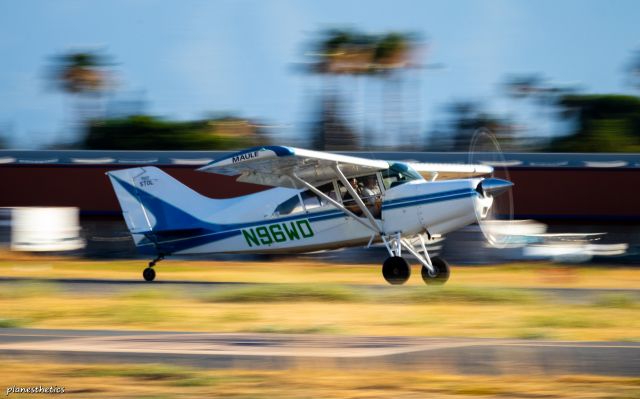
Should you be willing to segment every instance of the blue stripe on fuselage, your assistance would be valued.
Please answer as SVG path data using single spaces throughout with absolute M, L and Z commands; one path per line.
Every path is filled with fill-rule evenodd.
M 382 211 L 393 209 L 418 205 L 435 202 L 459 199 L 462 198 L 471 197 L 478 194 L 475 190 L 468 188 L 470 189 L 461 189 L 442 192 L 405 198 L 389 201 L 385 201 L 382 206 Z

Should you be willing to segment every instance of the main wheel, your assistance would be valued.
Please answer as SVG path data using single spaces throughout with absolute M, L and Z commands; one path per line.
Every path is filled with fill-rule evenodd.
M 405 283 L 409 278 L 411 273 L 411 269 L 409 264 L 403 257 L 394 256 L 386 259 L 383 264 L 382 271 L 384 277 L 387 282 L 393 285 L 400 285 Z
M 436 275 L 430 275 L 428 267 L 422 266 L 421 272 L 423 280 L 426 284 L 431 285 L 442 285 L 446 283 L 449 278 L 450 274 L 450 268 L 447 262 L 443 259 L 439 257 L 431 257 L 431 262 L 436 271 Z
M 148 281 L 152 281 L 155 279 L 156 273 L 154 269 L 150 267 L 146 268 L 145 268 L 143 272 L 143 276 L 144 280 Z

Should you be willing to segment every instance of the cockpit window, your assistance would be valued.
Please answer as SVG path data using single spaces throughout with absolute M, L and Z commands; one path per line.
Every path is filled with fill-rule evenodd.
M 407 164 L 399 162 L 395 162 L 391 164 L 389 169 L 382 172 L 385 189 L 393 188 L 394 187 L 405 183 L 409 181 L 418 180 L 424 180 L 420 174 L 414 170 Z

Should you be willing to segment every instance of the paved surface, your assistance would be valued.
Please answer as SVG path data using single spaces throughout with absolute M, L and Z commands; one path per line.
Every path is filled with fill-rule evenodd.
M 57 284 L 64 291 L 76 293 L 104 293 L 143 289 L 153 287 L 171 290 L 178 289 L 184 292 L 210 292 L 226 288 L 262 285 L 279 285 L 275 283 L 249 283 L 220 281 L 216 282 L 208 282 L 184 280 L 158 280 L 151 283 L 146 282 L 141 279 L 80 279 L 74 278 L 40 279 L 5 277 L 0 277 L 0 286 L 7 283 L 26 282 L 33 282 L 38 283 L 47 282 Z M 601 295 L 614 294 L 622 294 L 631 296 L 640 300 L 640 289 L 608 289 L 586 288 L 528 288 L 500 287 L 504 289 L 514 289 L 527 291 L 536 294 L 546 295 L 555 300 L 572 303 L 587 303 L 596 299 Z M 376 291 L 390 289 L 397 289 L 397 287 L 388 285 L 381 279 L 380 284 L 368 285 L 353 285 L 351 286 Z
M 263 334 L 235 334 L 73 330 L 0 329 L 0 357 L 21 358 L 70 362 L 125 363 L 167 363 L 210 368 L 283 369 L 295 367 L 360 369 L 365 368 L 391 368 L 399 370 L 418 370 L 426 372 L 474 374 L 590 374 L 633 376 L 640 376 L 640 343 L 620 342 L 560 342 L 525 340 L 429 338 L 409 337 L 387 337 Z

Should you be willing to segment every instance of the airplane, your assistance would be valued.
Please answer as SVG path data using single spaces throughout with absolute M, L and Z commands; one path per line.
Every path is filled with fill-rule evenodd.
M 410 277 L 411 267 L 404 255 L 408 253 L 419 261 L 424 282 L 431 285 L 444 284 L 450 277 L 450 267 L 443 258 L 429 256 L 426 244 L 431 240 L 486 218 L 497 196 L 514 186 L 510 181 L 492 177 L 493 167 L 486 165 L 417 163 L 377 160 L 283 146 L 261 146 L 240 151 L 213 161 L 196 170 L 203 172 L 237 177 L 236 181 L 272 187 L 266 190 L 230 199 L 213 199 L 194 191 L 158 168 L 146 166 L 107 172 L 121 208 L 127 226 L 139 251 L 155 257 L 143 271 L 145 281 L 155 280 L 155 264 L 169 255 L 220 253 L 258 253 L 262 254 L 308 252 L 356 246 L 384 245 L 389 255 L 381 267 L 384 280 L 393 285 L 404 284 Z

